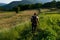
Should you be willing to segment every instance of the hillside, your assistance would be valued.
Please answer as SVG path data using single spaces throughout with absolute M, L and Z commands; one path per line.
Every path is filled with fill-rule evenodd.
M 3 6 L 3 8 L 8 9 L 6 10 L 11 9 L 12 9 L 12 8 L 21 4 L 21 5 L 30 4 L 42 3 L 51 2 L 51 0 L 50 1 L 46 0 L 41 1 L 43 0 L 23 0 L 21 1 L 14 1 L 8 4 Z
M 8 5 L 7 4 L 3 3 L 0 3 L 0 6 Z
M 34 4 L 32 2 L 28 1 L 14 1 L 8 4 L 3 6 L 3 8 L 9 9 L 13 9 L 12 8 L 21 4 L 21 5 L 30 4 Z
M 8 9 L 12 9 L 12 8 L 21 4 L 21 5 L 30 4 L 41 3 L 43 4 L 47 2 L 51 2 L 53 0 L 23 0 L 21 1 L 12 1 L 11 3 L 1 6 L 4 8 L 8 10 Z
M 34 3 L 42 3 L 51 2 L 53 0 L 27 0 Z M 24 1 L 25 0 L 23 0 L 23 1 Z

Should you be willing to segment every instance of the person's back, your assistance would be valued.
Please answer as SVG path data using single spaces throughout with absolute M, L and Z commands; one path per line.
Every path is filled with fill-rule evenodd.
M 34 15 L 34 17 L 33 15 L 31 21 L 33 25 L 37 25 L 37 20 L 38 22 L 37 16 Z
M 32 27 L 32 31 L 35 31 L 37 26 L 38 21 L 38 17 L 35 12 L 34 14 L 31 18 Z

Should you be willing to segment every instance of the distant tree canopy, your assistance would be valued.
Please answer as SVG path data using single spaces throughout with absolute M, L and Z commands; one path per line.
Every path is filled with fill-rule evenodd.
M 60 8 L 60 0 L 59 2 L 53 1 L 52 2 L 48 2 L 43 4 L 42 3 L 30 4 L 22 5 L 18 5 L 19 8 L 20 6 L 20 10 L 24 10 L 33 9 L 44 8 Z
M 56 2 L 57 1 L 51 1 L 53 2 L 48 2 L 43 4 L 41 3 L 31 4 L 27 4 L 23 5 L 21 4 L 12 8 L 13 9 L 8 9 L 8 11 L 14 11 L 18 12 L 20 9 L 20 11 L 25 10 L 35 9 L 46 8 L 60 8 L 60 1 Z M 0 8 L 0 9 L 1 10 L 6 10 L 1 7 Z
M 24 10 L 33 9 L 41 8 L 42 6 L 42 4 L 41 3 L 37 3 L 35 4 L 31 4 L 23 5 L 19 5 L 20 9 L 20 10 Z
M 17 7 L 13 7 L 12 11 L 15 11 L 17 14 L 20 10 L 20 7 L 16 6 Z
M 60 2 L 57 2 L 56 5 L 57 8 L 60 8 Z
M 3 10 L 4 10 L 3 7 L 0 6 L 0 11 Z

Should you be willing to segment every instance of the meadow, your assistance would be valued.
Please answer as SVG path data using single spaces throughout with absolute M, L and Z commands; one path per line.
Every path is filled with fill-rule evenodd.
M 11 27 L 11 26 L 8 26 L 6 28 L 8 27 L 9 29 L 4 29 L 3 31 L 2 29 L 5 25 L 2 27 L 0 31 L 0 40 L 60 40 L 60 14 L 58 12 L 53 12 L 52 14 L 50 11 L 49 13 L 45 13 L 45 12 L 41 13 L 38 15 L 39 16 L 39 23 L 38 22 L 37 31 L 35 32 L 35 35 L 34 35 L 31 33 L 32 30 L 31 30 L 31 22 L 30 21 L 30 17 L 34 14 L 30 14 L 35 12 L 37 12 L 35 11 L 33 12 L 33 11 L 28 11 L 28 12 L 24 11 L 24 13 L 23 12 L 21 12 L 18 14 L 13 13 L 14 16 L 13 17 L 11 13 L 9 17 L 3 17 L 3 18 L 1 18 L 1 22 L 0 23 L 2 22 L 2 23 L 5 23 L 6 24 L 7 23 L 8 24 L 9 23 L 10 24 L 11 21 L 11 24 L 13 24 L 13 26 Z M 27 13 L 27 15 L 26 14 L 24 14 L 25 12 Z M 24 15 L 23 17 L 22 15 Z M 22 17 L 21 19 L 20 17 Z M 28 13 L 30 13 L 28 14 Z M 9 20 L 7 21 L 7 20 Z M 22 14 L 23 13 L 23 14 Z M 15 24 L 14 24 L 15 23 Z
M 27 11 L 22 11 L 17 14 L 14 12 L 1 12 L 0 15 L 0 29 L 5 28 L 10 28 L 17 25 L 18 24 L 19 24 L 26 21 L 30 19 L 31 15 L 33 15 L 34 12 L 39 12 L 36 10 L 25 10 Z

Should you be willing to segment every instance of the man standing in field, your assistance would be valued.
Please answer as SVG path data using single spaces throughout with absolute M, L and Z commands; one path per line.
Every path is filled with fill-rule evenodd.
M 37 25 L 39 21 L 38 22 L 38 17 L 36 13 L 33 13 L 35 14 L 31 17 L 32 29 L 32 33 L 34 33 L 36 31 Z

